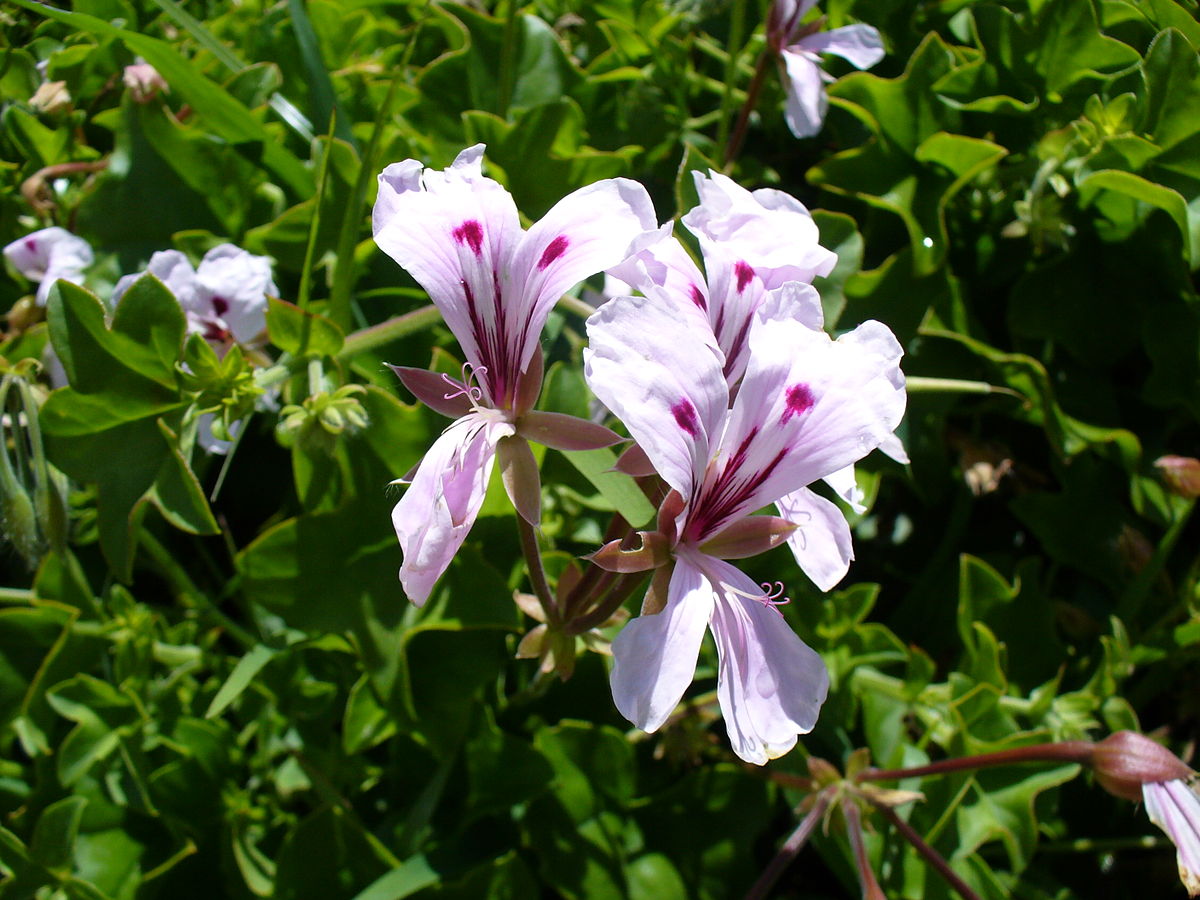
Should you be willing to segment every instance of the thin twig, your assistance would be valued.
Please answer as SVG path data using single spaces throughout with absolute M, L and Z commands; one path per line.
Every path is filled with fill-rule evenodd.
M 547 624 L 554 627 L 561 623 L 561 614 L 547 581 L 535 528 L 518 513 L 516 519 L 522 550 L 534 594 L 538 599 L 546 616 Z
M 804 846 L 827 809 L 831 801 L 830 795 L 822 793 L 817 796 L 813 807 L 783 844 L 745 896 L 745 900 L 764 900 L 776 882 Z
M 870 796 L 866 797 L 875 807 L 950 885 L 964 900 L 980 900 L 980 896 L 972 890 L 950 866 L 946 859 L 921 837 L 921 835 L 889 807 L 875 801 Z
M 1094 744 L 1086 741 L 1067 741 L 1028 746 L 990 753 L 946 759 L 923 766 L 892 770 L 868 769 L 855 776 L 856 781 L 902 780 L 907 778 L 942 774 L 957 771 L 1027 762 L 1068 762 L 1086 764 L 1090 762 L 1094 753 Z

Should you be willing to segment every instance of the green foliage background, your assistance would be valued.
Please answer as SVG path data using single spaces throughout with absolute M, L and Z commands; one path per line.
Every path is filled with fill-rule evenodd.
M 54 343 L 72 381 L 46 398 L 40 417 L 49 460 L 71 479 L 69 541 L 47 540 L 34 570 L 13 552 L 0 561 L 0 896 L 84 898 L 717 898 L 743 895 L 793 828 L 800 795 L 771 774 L 804 773 L 807 753 L 838 763 L 864 745 L 880 767 L 1142 727 L 1184 752 L 1195 740 L 1200 567 L 1192 503 L 1167 491 L 1152 464 L 1162 454 L 1200 455 L 1200 29 L 1193 0 L 829 1 L 828 26 L 862 20 L 881 29 L 888 57 L 868 73 L 831 59 L 830 115 L 819 137 L 797 142 L 782 123 L 782 86 L 768 77 L 740 157 L 725 170 L 746 187 L 779 186 L 807 203 L 841 264 L 819 286 L 833 330 L 878 317 L 900 336 L 914 390 L 903 429 L 910 468 L 873 456 L 860 474 L 871 508 L 854 522 L 857 560 L 843 589 L 819 595 L 781 551 L 753 562 L 750 574 L 788 583 L 788 619 L 828 662 L 833 689 L 816 730 L 790 755 L 757 772 L 737 765 L 714 718 L 715 656 L 707 648 L 684 714 L 656 736 L 633 732 L 611 705 L 603 657 L 585 653 L 565 684 L 512 657 L 528 622 L 509 599 L 524 583 L 510 509 L 497 497 L 424 610 L 410 608 L 399 589 L 390 482 L 410 469 L 444 424 L 405 396 L 382 362 L 454 369 L 455 344 L 413 282 L 373 246 L 368 222 L 376 172 L 411 156 L 442 168 L 467 144 L 486 141 L 488 166 L 532 221 L 569 190 L 615 174 L 642 180 L 665 220 L 693 204 L 690 169 L 715 168 L 764 41 L 758 0 L 536 0 L 524 3 L 78 0 L 68 12 L 18 0 L 0 9 L 0 244 L 48 224 L 68 225 L 98 250 L 86 289 L 60 283 L 41 323 L 22 299 L 32 288 L 12 273 L 0 277 L 0 308 L 12 309 L 2 354 L 11 364 Z M 1172 853 L 1146 820 L 1067 765 L 930 778 L 903 814 L 983 897 L 1179 895 Z M 116 279 L 170 246 L 198 255 L 224 240 L 276 259 L 270 334 L 285 403 L 354 383 L 369 426 L 332 435 L 315 425 L 281 442 L 271 412 L 255 414 L 229 463 L 189 448 L 183 432 L 198 391 L 176 365 L 208 366 L 168 291 L 145 281 L 108 323 L 103 303 Z M 543 458 L 545 548 L 554 571 L 596 545 L 622 486 L 599 488 L 560 454 Z M 773 897 L 855 896 L 850 849 L 836 828 L 815 837 Z M 880 820 L 867 844 L 888 896 L 946 898 L 949 888 Z M 587 410 L 578 364 L 583 320 L 566 306 L 549 323 L 547 408 Z M 166 77 L 171 93 L 141 105 L 121 86 L 121 69 L 140 55 Z M 43 80 L 64 82 L 71 103 L 47 108 L 32 99 Z M 238 373 L 211 370 L 206 390 L 222 396 Z

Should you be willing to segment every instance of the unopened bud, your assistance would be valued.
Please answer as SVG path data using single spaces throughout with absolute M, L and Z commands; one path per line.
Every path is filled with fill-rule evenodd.
M 1165 782 L 1186 779 L 1192 775 L 1192 770 L 1171 752 L 1151 739 L 1132 731 L 1119 731 L 1095 745 L 1092 758 L 1092 766 L 1098 782 L 1112 794 L 1136 802 L 1142 801 L 1142 788 L 1143 784 Z
M 1171 491 L 1185 498 L 1194 499 L 1200 496 L 1200 460 L 1193 458 L 1174 455 L 1165 455 L 1156 460 L 1154 464 L 1159 470 Z

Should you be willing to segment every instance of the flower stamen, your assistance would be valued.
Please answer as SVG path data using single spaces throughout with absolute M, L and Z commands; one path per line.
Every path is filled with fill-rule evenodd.
M 477 408 L 483 397 L 482 387 L 477 384 L 473 383 L 478 375 L 486 375 L 488 370 L 486 366 L 473 367 L 469 362 L 462 365 L 462 384 L 456 382 L 443 372 L 441 377 L 445 383 L 455 389 L 450 393 L 444 394 L 442 399 L 449 400 L 465 395 L 471 402 L 473 408 Z

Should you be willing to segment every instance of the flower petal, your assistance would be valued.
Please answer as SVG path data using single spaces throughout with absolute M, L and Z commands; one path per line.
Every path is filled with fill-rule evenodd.
M 821 657 L 798 638 L 779 611 L 768 602 L 751 599 L 764 592 L 741 571 L 719 560 L 705 558 L 703 567 L 708 576 L 718 582 L 719 593 L 712 612 L 711 627 L 719 654 L 718 696 L 733 750 L 742 760 L 760 765 L 787 752 L 795 745 L 798 735 L 809 732 L 815 724 L 829 688 L 828 674 Z
M 705 276 L 685 248 L 672 234 L 673 222 L 668 222 L 656 231 L 648 232 L 636 239 L 630 249 L 630 257 L 609 269 L 609 273 L 622 280 L 643 293 L 655 286 L 664 288 L 672 298 L 677 298 L 684 308 L 694 308 L 701 313 L 707 313 L 707 286 Z
M 822 127 L 828 104 L 821 70 L 815 62 L 798 49 L 787 48 L 780 55 L 783 65 L 783 79 L 786 95 L 785 118 L 789 128 L 797 138 L 809 137 L 818 133 Z
M 819 245 L 819 231 L 808 209 L 799 201 L 785 192 L 774 189 L 747 190 L 723 174 L 711 171 L 707 176 L 694 170 L 693 177 L 700 203 L 682 218 L 683 224 L 702 241 L 705 251 L 705 262 L 711 284 L 713 274 L 708 255 L 714 242 L 726 256 L 750 265 L 767 290 L 773 290 L 790 281 L 809 283 L 816 277 L 829 274 L 836 264 L 837 254 Z
M 643 233 L 656 230 L 657 222 L 649 195 L 640 183 L 622 178 L 600 181 L 576 190 L 559 201 L 522 237 L 513 254 L 509 275 L 513 291 L 509 301 L 515 321 L 523 323 L 518 345 L 520 366 L 523 371 L 536 344 L 549 311 L 564 293 L 586 278 L 617 265 L 628 256 L 631 244 Z
M 776 504 L 782 517 L 800 527 L 788 537 L 788 543 L 800 567 L 820 590 L 829 591 L 845 576 L 854 557 L 851 533 L 847 521 L 838 506 L 805 487 L 779 498 Z
M 882 39 L 878 30 L 871 26 L 863 24 L 855 24 L 822 32 L 818 32 L 801 39 L 796 46 L 808 52 L 823 53 L 831 53 L 842 57 L 859 69 L 867 69 L 879 62 L 885 55 Z
M 195 294 L 191 298 L 179 297 L 186 311 L 206 321 L 220 319 L 238 343 L 248 345 L 260 339 L 266 329 L 267 295 L 278 296 L 278 289 L 272 280 L 271 261 L 266 257 L 254 255 L 231 244 L 222 244 L 208 251 L 195 272 Z
M 1190 896 L 1200 895 L 1200 800 L 1192 789 L 1181 780 L 1165 782 L 1151 782 L 1143 785 L 1143 796 L 1148 817 L 1165 832 L 1176 846 L 1179 875 Z
M 587 320 L 589 347 L 584 350 L 585 376 L 593 392 L 621 420 L 663 478 L 686 498 L 691 498 L 709 460 L 710 442 L 715 440 L 726 413 L 728 390 L 722 371 L 722 356 L 709 329 L 679 316 L 672 303 L 661 296 L 647 297 L 618 297 L 605 304 Z
M 610 679 L 615 704 L 622 714 L 638 727 L 647 732 L 657 731 L 674 710 L 694 676 L 699 650 L 713 605 L 712 588 L 698 569 L 681 558 L 671 575 L 666 606 L 660 613 L 640 616 L 627 623 L 612 642 L 613 664 Z
M 405 494 L 393 510 L 392 519 L 404 556 L 399 574 L 405 593 L 414 604 L 421 606 L 426 602 L 437 579 L 441 576 L 464 541 L 482 505 L 493 466 L 498 439 L 512 432 L 511 426 L 481 423 L 475 416 L 467 416 L 450 425 L 435 442 L 420 463 Z
M 60 227 L 54 226 L 37 231 L 16 240 L 4 247 L 3 254 L 20 274 L 29 280 L 37 283 L 36 304 L 43 307 L 47 302 L 49 292 L 55 281 L 60 279 L 73 283 L 81 283 L 85 269 L 93 262 L 93 254 L 90 245 L 83 239 Z

